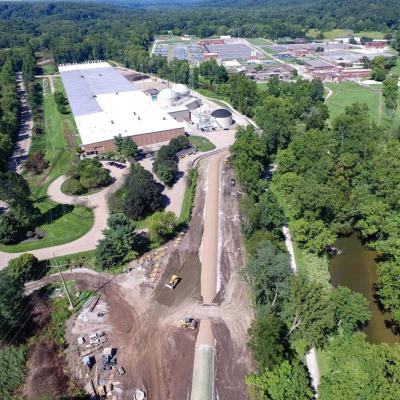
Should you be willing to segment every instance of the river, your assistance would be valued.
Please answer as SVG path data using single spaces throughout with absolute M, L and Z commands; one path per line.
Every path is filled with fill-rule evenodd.
M 376 252 L 370 250 L 363 246 L 356 232 L 349 236 L 338 238 L 334 246 L 343 251 L 343 253 L 332 258 L 330 262 L 330 273 L 333 286 L 345 286 L 355 291 L 362 293 L 369 301 L 372 317 L 368 325 L 365 329 L 368 341 L 372 343 L 386 343 L 391 344 L 400 342 L 400 336 L 394 334 L 390 328 L 386 325 L 391 319 L 389 313 L 382 313 L 378 306 L 374 297 L 374 285 L 377 279 L 377 273 Z

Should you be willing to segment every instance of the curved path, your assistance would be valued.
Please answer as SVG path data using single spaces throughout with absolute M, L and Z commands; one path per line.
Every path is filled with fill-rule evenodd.
M 111 176 L 116 180 L 113 184 L 101 191 L 91 195 L 85 196 L 70 196 L 62 193 L 61 188 L 62 185 L 68 177 L 64 175 L 57 178 L 49 185 L 47 193 L 50 199 L 58 204 L 83 205 L 92 209 L 94 214 L 94 222 L 90 230 L 80 238 L 66 244 L 18 253 L 12 253 L 0 252 L 0 270 L 6 267 L 9 260 L 15 258 L 24 253 L 28 252 L 34 255 L 40 260 L 48 259 L 54 256 L 62 256 L 70 254 L 78 253 L 95 249 L 97 243 L 103 236 L 102 232 L 106 227 L 109 214 L 107 199 L 109 194 L 117 189 L 122 183 L 122 177 L 127 172 L 128 168 L 122 170 L 115 167 L 106 166 L 111 172 Z

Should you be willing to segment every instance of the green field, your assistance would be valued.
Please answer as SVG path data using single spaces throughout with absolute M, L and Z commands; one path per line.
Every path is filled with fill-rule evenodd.
M 32 191 L 32 196 L 35 201 L 35 206 L 39 208 L 42 214 L 42 220 L 38 228 L 45 232 L 45 238 L 37 241 L 12 245 L 1 245 L 0 250 L 8 252 L 22 252 L 67 243 L 79 238 L 89 231 L 93 223 L 93 211 L 83 206 L 68 206 L 55 203 L 47 198 L 47 188 L 52 181 L 69 170 L 73 157 L 74 145 L 78 143 L 77 138 L 77 130 L 71 113 L 61 115 L 57 109 L 54 97 L 50 90 L 48 83 L 44 88 L 44 102 L 43 107 L 45 131 L 41 136 L 39 140 L 35 139 L 33 151 L 42 150 L 50 163 L 50 167 L 40 175 L 25 174 Z M 59 91 L 64 91 L 61 80 L 55 79 L 55 88 Z
M 42 135 L 35 137 L 31 151 L 35 151 L 40 150 L 44 152 L 46 158 L 50 163 L 49 169 L 39 176 L 31 175 L 26 175 L 25 177 L 30 185 L 34 198 L 45 197 L 49 184 L 56 178 L 64 174 L 69 170 L 73 157 L 73 148 L 80 141 L 76 126 L 73 117 L 71 113 L 65 114 L 60 114 L 55 103 L 53 94 L 52 94 L 47 80 L 44 87 L 44 101 L 43 108 L 45 133 Z M 56 90 L 65 92 L 60 78 L 54 79 Z
M 328 99 L 326 103 L 329 109 L 330 115 L 330 121 L 332 121 L 340 114 L 344 112 L 346 106 L 348 106 L 355 102 L 367 103 L 370 111 L 370 116 L 378 125 L 382 125 L 386 127 L 399 125 L 400 119 L 400 108 L 397 108 L 394 112 L 387 109 L 384 104 L 384 100 L 382 94 L 382 85 L 378 84 L 366 86 L 362 86 L 353 82 L 344 82 L 339 84 L 329 83 L 325 85 L 333 91 L 333 95 Z M 400 103 L 400 95 L 399 97 L 399 105 Z M 399 66 L 394 67 L 399 69 Z
M 43 221 L 37 228 L 45 232 L 46 237 L 40 240 L 12 245 L 0 245 L 0 250 L 7 252 L 23 252 L 67 243 L 77 239 L 89 231 L 93 224 L 93 211 L 83 206 L 67 206 L 54 203 L 50 201 L 45 200 L 37 204 L 41 208 Z
M 348 106 L 355 102 L 366 103 L 370 110 L 370 114 L 372 119 L 379 124 L 381 123 L 383 114 L 383 105 L 381 91 L 381 85 L 372 85 L 365 87 L 353 82 L 344 82 L 339 84 L 329 83 L 325 85 L 333 91 L 333 95 L 328 99 L 326 103 L 329 109 L 331 122 L 340 114 L 344 112 L 346 106 Z
M 201 152 L 205 152 L 213 150 L 217 147 L 216 146 L 206 138 L 201 136 L 192 135 L 188 137 L 190 143 L 194 146 Z
M 193 169 L 188 171 L 185 177 L 186 181 L 186 187 L 182 207 L 180 215 L 178 219 L 178 225 L 186 225 L 190 220 L 191 215 L 193 206 L 197 183 L 198 177 L 198 173 L 197 169 Z
M 222 107 L 225 108 L 228 106 L 222 102 L 224 101 L 228 103 L 229 104 L 230 104 L 230 100 L 228 97 L 216 94 L 216 93 L 209 89 L 203 88 L 197 88 L 196 91 L 197 92 L 202 95 L 211 99 Z
M 52 75 L 56 73 L 57 71 L 56 66 L 53 64 L 47 64 L 49 65 L 45 65 L 41 68 L 43 69 L 43 73 L 47 75 Z
M 354 32 L 353 30 L 347 29 L 333 29 L 333 30 L 325 32 L 324 31 L 324 35 L 325 39 L 332 40 L 338 38 L 346 37 L 351 36 L 360 37 L 364 36 L 369 37 L 373 39 L 383 39 L 384 37 L 384 33 L 376 31 L 368 31 Z M 316 37 L 318 31 L 314 29 L 307 31 L 307 34 L 311 37 Z

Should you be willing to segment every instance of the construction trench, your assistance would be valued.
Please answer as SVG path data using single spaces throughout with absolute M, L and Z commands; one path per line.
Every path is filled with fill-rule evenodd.
M 116 400 L 132 399 L 136 389 L 146 390 L 148 399 L 200 400 L 216 399 L 245 400 L 247 396 L 245 378 L 252 367 L 251 358 L 247 348 L 247 330 L 253 318 L 253 311 L 249 301 L 248 286 L 238 274 L 245 261 L 238 211 L 237 188 L 231 185 L 232 170 L 222 162 L 227 154 L 218 153 L 202 160 L 198 166 L 200 174 L 191 221 L 184 235 L 173 240 L 157 252 L 154 263 L 161 272 L 157 282 L 150 283 L 151 272 L 155 268 L 138 262 L 131 263 L 132 271 L 115 276 L 84 269 L 64 272 L 65 279 L 74 280 L 81 290 L 91 290 L 101 297 L 92 314 L 82 314 L 68 321 L 65 338 L 67 343 L 65 360 L 70 374 L 81 387 L 87 386 L 89 378 L 113 387 L 112 393 Z M 97 331 L 104 331 L 108 340 L 104 347 L 116 349 L 116 363 L 127 371 L 121 376 L 104 374 L 101 370 L 101 351 L 92 354 L 96 357 L 96 364 L 89 370 L 83 366 L 78 354 L 78 338 L 82 336 L 88 337 Z M 183 317 L 192 317 L 201 321 L 197 330 L 183 329 L 178 326 L 178 321 Z M 182 279 L 173 291 L 165 286 L 172 274 L 176 274 Z M 29 285 L 30 292 L 49 282 L 59 280 L 57 275 Z M 99 311 L 104 315 L 100 318 L 95 317 Z

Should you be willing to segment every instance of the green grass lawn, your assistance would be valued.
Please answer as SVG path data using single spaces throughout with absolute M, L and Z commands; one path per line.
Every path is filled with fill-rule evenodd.
M 40 208 L 43 214 L 43 223 L 38 228 L 46 233 L 46 237 L 40 240 L 26 243 L 22 243 L 14 245 L 0 245 L 0 250 L 7 252 L 23 252 L 67 243 L 77 239 L 89 231 L 93 224 L 93 211 L 83 206 L 66 206 L 58 204 L 48 200 L 40 201 Z
M 329 370 L 329 355 L 327 352 L 320 349 L 317 349 L 316 352 L 317 361 L 321 376 L 324 376 Z
M 268 42 L 263 38 L 248 38 L 247 41 L 252 44 L 258 46 L 266 45 Z
M 211 90 L 210 89 L 202 88 L 197 88 L 196 91 L 202 95 L 210 98 L 216 100 L 221 100 L 226 102 L 230 104 L 230 100 L 228 97 L 217 94 Z M 226 107 L 226 105 L 222 105 L 225 107 Z M 220 103 L 218 104 L 222 104 L 224 103 Z
M 188 137 L 190 143 L 194 146 L 201 152 L 205 152 L 213 150 L 217 147 L 216 146 L 206 138 L 201 136 L 192 135 Z
M 382 104 L 381 85 L 372 85 L 365 87 L 353 82 L 345 82 L 338 84 L 328 83 L 327 86 L 333 91 L 333 95 L 327 100 L 327 105 L 329 109 L 331 122 L 340 114 L 344 112 L 346 106 L 348 106 L 355 102 L 366 103 L 370 110 L 370 114 L 372 119 L 379 124 L 381 123 L 383 106 Z
M 76 139 L 77 131 L 72 114 L 60 114 L 57 109 L 54 97 L 50 90 L 48 83 L 45 87 L 43 110 L 45 131 L 41 136 L 39 141 L 35 141 L 36 149 L 41 149 L 50 163 L 50 167 L 39 176 L 28 174 L 24 175 L 32 189 L 32 197 L 35 202 L 35 206 L 39 208 L 42 214 L 42 221 L 38 228 L 46 233 L 46 237 L 38 241 L 13 245 L 1 245 L 0 250 L 8 252 L 21 252 L 63 244 L 79 238 L 89 231 L 93 224 L 93 211 L 83 206 L 74 207 L 57 204 L 47 198 L 47 190 L 50 183 L 55 179 L 68 171 L 74 156 L 73 148 L 77 143 Z M 58 77 L 55 81 L 56 90 L 65 91 L 61 81 Z
M 187 224 L 190 220 L 192 210 L 193 206 L 196 189 L 198 177 L 198 173 L 197 169 L 193 169 L 187 172 L 186 177 L 187 183 L 184 196 L 182 207 L 180 215 L 178 219 L 178 225 L 183 225 Z
M 326 32 L 324 32 L 324 37 L 329 40 L 332 40 L 338 38 L 347 37 L 351 35 L 355 36 L 356 37 L 360 37 L 364 36 L 369 37 L 373 39 L 383 39 L 384 35 L 384 33 L 376 31 L 367 31 L 355 32 L 349 29 L 333 29 L 333 30 Z M 317 33 L 315 30 L 312 30 L 307 33 L 312 37 L 315 37 Z
M 73 157 L 73 146 L 80 142 L 79 136 L 72 114 L 60 114 L 57 109 L 53 94 L 51 92 L 48 82 L 45 87 L 43 110 L 44 114 L 44 123 L 45 133 L 34 140 L 34 150 L 42 150 L 45 154 L 46 159 L 50 162 L 50 167 L 42 174 L 38 176 L 32 175 L 26 175 L 25 177 L 30 185 L 34 199 L 45 196 L 49 185 L 56 178 L 64 174 L 69 170 Z M 60 78 L 55 78 L 55 90 L 65 92 Z
M 41 68 L 43 69 L 43 73 L 47 75 L 52 75 L 56 73 L 57 71 L 56 66 L 53 64 L 47 64 L 49 65 L 45 65 Z

